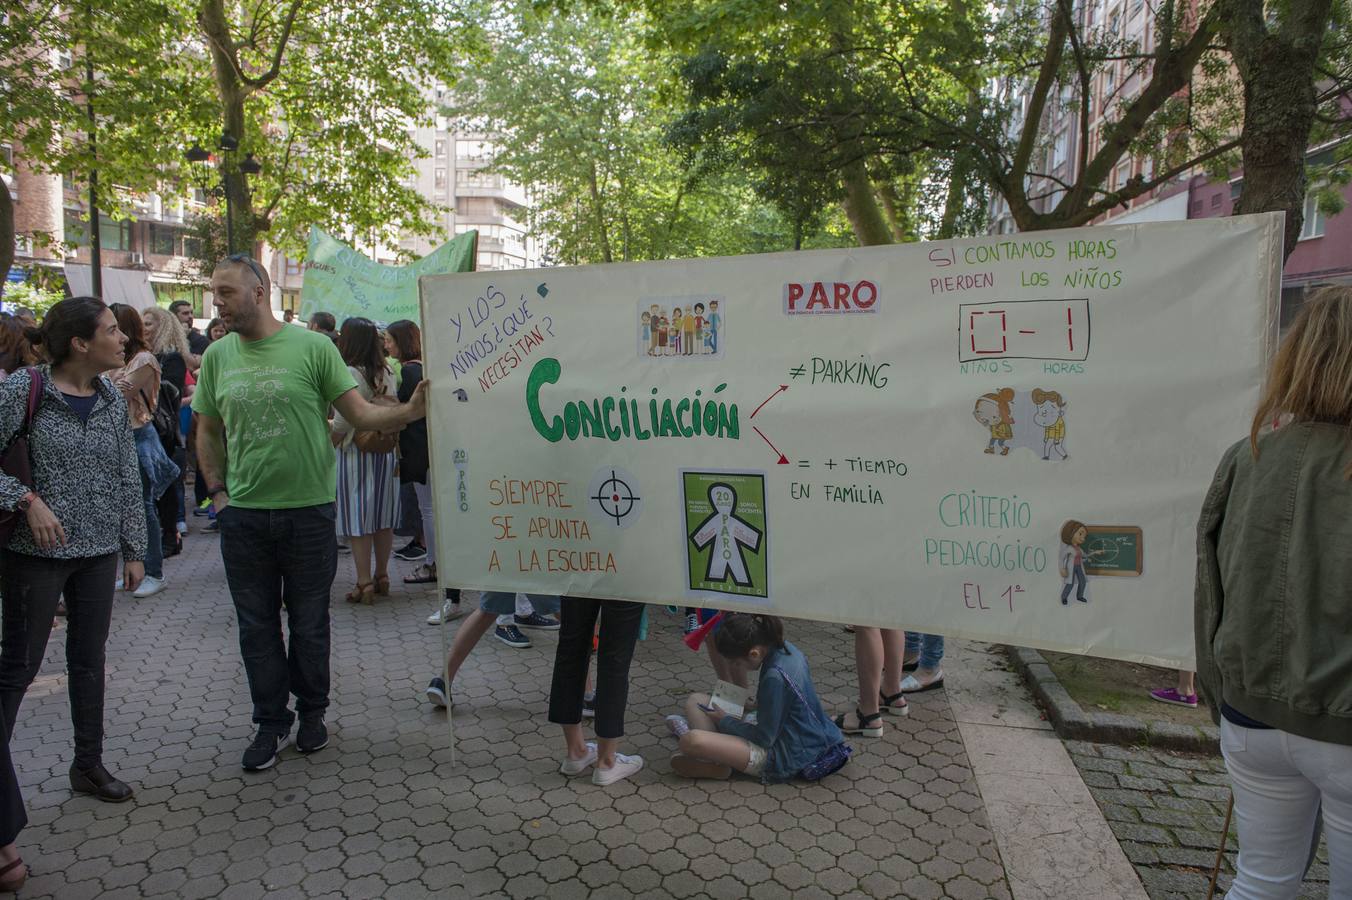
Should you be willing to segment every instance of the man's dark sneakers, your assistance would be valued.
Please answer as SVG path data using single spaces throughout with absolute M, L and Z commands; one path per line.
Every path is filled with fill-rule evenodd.
M 520 628 L 547 630 L 560 630 L 561 624 L 557 618 L 545 616 L 533 611 L 528 616 L 514 615 L 514 624 Z
M 408 544 L 401 548 L 394 551 L 394 556 L 400 559 L 408 561 L 418 561 L 426 558 L 427 554 L 426 548 L 415 540 L 411 540 Z
M 329 735 L 322 715 L 302 717 L 296 735 L 296 749 L 303 754 L 309 754 L 322 749 L 329 744 Z
M 260 729 L 253 742 L 243 755 L 242 766 L 245 771 L 261 771 L 272 767 L 277 761 L 279 752 L 290 744 L 290 734 Z
M 497 625 L 493 634 L 504 643 L 513 648 L 527 648 L 531 646 L 531 640 L 521 632 L 515 624 Z
M 111 775 L 103 765 L 100 764 L 90 769 L 80 770 L 73 764 L 70 770 L 71 789 L 77 793 L 92 795 L 105 802 L 120 803 L 129 800 L 133 795 L 132 788 Z
M 444 679 L 440 677 L 434 677 L 431 680 L 425 692 L 429 700 L 438 708 L 447 708 L 450 703 L 450 699 Z

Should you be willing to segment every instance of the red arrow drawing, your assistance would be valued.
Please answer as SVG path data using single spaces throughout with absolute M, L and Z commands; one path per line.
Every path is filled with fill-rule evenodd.
M 777 463 L 779 465 L 785 465 L 789 464 L 789 460 L 779 449 L 774 446 L 758 427 L 753 426 L 753 428 L 779 457 Z
M 788 388 L 788 385 L 780 385 L 777 390 L 773 393 L 751 414 L 750 418 L 754 419 L 757 413 L 777 395 L 782 392 L 786 392 Z

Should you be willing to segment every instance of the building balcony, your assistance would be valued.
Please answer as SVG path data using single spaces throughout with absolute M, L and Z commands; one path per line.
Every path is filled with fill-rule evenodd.
M 503 186 L 491 187 L 474 186 L 462 184 L 457 184 L 454 189 L 455 199 L 477 197 L 499 199 L 518 207 L 528 207 L 528 199 L 524 188 L 513 184 L 507 184 Z

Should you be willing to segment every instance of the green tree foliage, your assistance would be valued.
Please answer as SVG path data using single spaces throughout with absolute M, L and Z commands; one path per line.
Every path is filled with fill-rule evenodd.
M 958 0 L 920 0 L 902 5 L 876 0 L 807 0 L 782 7 L 741 0 L 646 0 L 656 41 L 668 42 L 682 54 L 687 110 L 672 133 L 678 144 L 760 173 L 767 195 L 808 208 L 824 199 L 842 201 L 861 242 L 954 234 L 982 228 L 984 189 L 1000 195 L 1021 231 L 1081 225 L 1198 167 L 1225 174 L 1244 159 L 1270 187 L 1255 192 L 1245 209 L 1286 209 L 1297 231 L 1305 147 L 1323 135 L 1345 133 L 1348 66 L 1347 0 L 1221 0 L 1152 2 L 1156 26 L 1148 42 L 1125 40 L 1125 16 L 1140 14 L 1139 4 L 1126 4 L 1106 19 L 1091 20 L 1074 0 L 1006 0 L 998 5 Z M 1122 159 L 1148 158 L 1146 172 L 1121 181 L 1112 177 Z
M 729 167 L 747 167 L 759 174 L 759 191 L 792 217 L 818 214 L 825 204 L 841 203 L 861 244 L 952 234 L 975 227 L 985 210 L 983 182 L 966 177 L 972 166 L 963 143 L 935 128 L 935 109 L 962 122 L 972 96 L 979 95 L 983 76 L 976 69 L 959 78 L 936 63 L 959 36 L 965 44 L 975 43 L 969 20 L 952 20 L 953 3 L 922 0 L 899 10 L 894 3 L 809 0 L 782 8 L 740 0 L 697 0 L 691 4 L 652 0 L 653 42 L 668 41 L 686 55 L 680 72 L 687 91 L 685 112 L 671 130 L 671 140 L 688 151 L 710 154 Z M 920 111 L 906 81 L 922 85 L 929 111 Z
M 179 34 L 172 11 L 161 3 L 118 0 L 69 6 L 42 0 L 5 2 L 6 27 L 0 29 L 0 142 L 12 145 L 16 156 L 37 171 L 77 175 L 89 172 L 96 162 L 103 177 L 96 194 L 101 209 L 116 216 L 124 215 L 133 192 L 154 189 L 176 165 L 177 148 L 165 141 L 165 135 L 190 122 L 194 97 L 184 89 L 179 62 L 161 49 Z M 14 252 L 14 218 L 9 191 L 0 187 L 0 271 L 8 271 Z M 36 235 L 39 244 L 49 236 Z
M 14 0 L 3 7 L 10 20 L 0 32 L 0 140 L 18 143 L 17 152 L 35 168 L 85 180 L 91 171 L 99 172 L 99 206 L 115 216 L 128 215 L 132 196 L 156 188 L 171 196 L 192 186 L 230 195 L 235 212 L 235 247 L 248 249 L 261 239 L 299 256 L 310 224 L 375 240 L 432 230 L 432 206 L 410 185 L 411 159 L 418 155 L 410 129 L 429 119 L 435 107 L 434 86 L 453 80 L 464 60 L 484 49 L 476 30 L 466 23 L 455 0 L 433 4 L 412 0 L 292 0 L 243 4 L 214 0 L 104 0 L 81 7 Z M 239 151 L 202 165 L 188 165 L 182 154 L 194 142 L 214 151 L 223 132 L 239 140 Z M 7 192 L 0 201 L 0 264 L 14 244 Z M 219 202 L 199 230 L 218 239 L 201 243 L 209 249 L 226 244 Z M 249 177 L 238 164 L 251 153 L 263 171 Z
M 257 236 L 298 256 L 310 223 L 338 233 L 391 241 L 402 233 L 430 233 L 432 206 L 412 187 L 410 159 L 419 155 L 410 129 L 431 119 L 436 84 L 452 81 L 458 67 L 481 48 L 476 29 L 466 23 L 456 2 L 426 3 L 415 0 L 301 0 L 243 5 L 217 0 L 180 0 L 192 17 L 198 42 L 209 51 L 197 67 L 195 78 L 210 88 L 214 116 L 200 122 L 196 135 L 206 146 L 222 129 L 240 139 L 240 149 L 223 169 L 224 187 L 236 209 L 249 211 L 237 221 L 236 246 L 250 246 Z M 239 160 L 252 152 L 263 170 L 251 177 L 239 171 Z
M 569 263 L 691 257 L 786 249 L 793 246 L 793 224 L 757 198 L 743 173 L 713 164 L 699 153 L 679 154 L 663 141 L 673 114 L 675 60 L 644 43 L 644 16 L 599 4 L 553 10 L 521 2 L 495 8 L 484 15 L 495 51 L 461 86 L 452 111 L 466 126 L 499 134 L 493 170 L 532 188 L 532 229 L 549 237 L 553 256 Z M 814 219 L 808 243 L 833 243 L 839 238 Z

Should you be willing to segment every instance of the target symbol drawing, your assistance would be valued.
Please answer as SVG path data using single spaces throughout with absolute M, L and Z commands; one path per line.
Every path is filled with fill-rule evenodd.
M 637 482 L 630 473 L 615 467 L 606 467 L 596 472 L 589 487 L 589 500 L 609 523 L 620 528 L 628 528 L 641 514 L 643 505 L 637 489 Z

